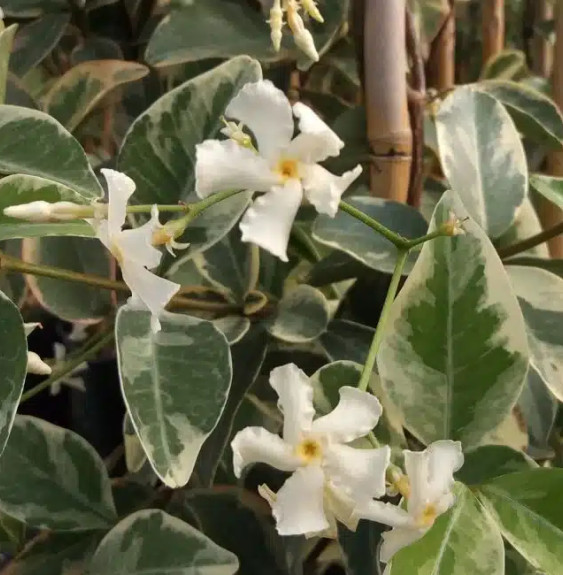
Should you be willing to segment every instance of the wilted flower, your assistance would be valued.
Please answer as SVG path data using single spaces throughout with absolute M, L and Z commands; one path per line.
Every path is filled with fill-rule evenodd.
M 340 401 L 333 411 L 316 419 L 313 404 L 313 387 L 308 377 L 292 363 L 272 370 L 269 381 L 279 398 L 278 405 L 284 416 L 283 439 L 261 427 L 248 427 L 237 434 L 232 442 L 234 472 L 238 478 L 243 468 L 252 463 L 263 462 L 283 471 L 293 472 L 276 494 L 263 486 L 261 492 L 271 504 L 278 531 L 281 535 L 314 534 L 330 529 L 334 517 L 353 527 L 352 512 L 355 506 L 360 506 L 385 493 L 385 472 L 389 462 L 390 450 L 388 446 L 376 449 L 358 449 L 345 444 L 368 434 L 377 423 L 382 411 L 379 401 L 371 394 L 346 386 L 340 387 Z
M 218 191 L 232 189 L 247 189 L 266 193 L 257 198 L 242 218 L 240 225 L 243 241 L 255 243 L 287 262 L 286 251 L 292 224 L 304 196 L 321 213 L 334 217 L 343 193 L 361 173 L 361 166 L 340 176 L 334 175 L 318 164 L 332 156 L 338 156 L 345 143 L 308 107 L 301 103 L 291 106 L 285 94 L 267 80 L 246 84 L 225 110 L 228 117 L 235 118 L 251 129 L 257 142 L 258 152 L 233 140 L 207 140 L 197 146 L 196 191 L 203 198 Z M 298 118 L 300 134 L 293 138 L 294 128 L 293 114 Z
M 135 190 L 135 183 L 125 174 L 105 168 L 102 172 L 108 184 L 108 219 L 89 220 L 96 230 L 97 236 L 113 255 L 121 267 L 123 278 L 131 290 L 133 300 L 140 300 L 153 314 L 151 325 L 154 331 L 160 330 L 159 315 L 169 301 L 180 288 L 178 284 L 157 276 L 149 271 L 160 263 L 162 253 L 153 246 L 153 236 L 159 225 L 157 210 L 153 212 L 150 220 L 138 228 L 122 230 L 126 217 L 127 202 Z
M 51 367 L 41 359 L 37 353 L 28 350 L 27 373 L 39 375 L 50 375 L 52 371 Z M 42 325 L 39 323 L 24 323 L 24 331 L 26 336 L 29 336 L 36 328 Z
M 448 440 L 435 441 L 423 452 L 404 451 L 404 459 L 407 477 L 399 480 L 399 488 L 406 500 L 406 509 L 387 503 L 373 501 L 359 507 L 355 513 L 356 517 L 375 521 L 392 526 L 392 530 L 383 534 L 383 542 L 380 552 L 380 560 L 387 563 L 397 551 L 421 538 L 432 526 L 437 517 L 447 511 L 456 501 L 453 493 L 454 479 L 453 474 L 463 466 L 464 459 L 460 443 Z

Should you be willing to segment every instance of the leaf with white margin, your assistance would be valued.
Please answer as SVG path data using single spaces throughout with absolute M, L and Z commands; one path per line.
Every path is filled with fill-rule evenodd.
M 499 528 L 482 507 L 477 499 L 469 489 L 461 484 L 456 484 L 456 502 L 448 512 L 440 516 L 423 538 L 401 550 L 393 557 L 388 575 L 504 575 L 504 546 Z
M 23 320 L 17 307 L 4 293 L 0 291 L 0 318 L 1 334 L 0 357 L 0 456 L 3 451 L 10 434 L 24 385 L 27 368 L 27 340 L 23 325 Z
M 160 510 L 150 509 L 136 512 L 123 520 L 104 537 L 93 557 L 87 571 L 88 575 L 197 575 L 233 575 L 238 569 L 239 564 L 236 555 L 220 547 L 198 530 L 186 523 Z
M 301 343 L 311 341 L 320 336 L 327 328 L 329 321 L 329 313 L 328 302 L 322 292 L 308 285 L 301 285 L 290 291 L 279 303 L 277 314 L 273 322 L 268 328 L 269 332 L 276 338 L 289 343 Z
M 117 517 L 108 476 L 103 462 L 93 447 L 77 434 L 37 418 L 18 415 L 15 420 L 11 435 L 2 456 L 0 470 L 0 509 L 30 526 L 61 531 L 78 531 L 109 528 L 113 525 Z
M 319 342 L 330 361 L 349 360 L 363 365 L 366 360 L 375 331 L 372 327 L 346 320 L 337 319 L 330 322 L 326 331 L 319 337 Z
M 249 319 L 243 316 L 232 315 L 230 316 L 226 316 L 212 320 L 213 324 L 224 334 L 230 346 L 239 342 L 244 337 L 251 327 L 251 323 Z
M 223 411 L 230 389 L 232 374 L 231 356 L 226 338 L 211 322 L 188 316 L 164 312 L 160 317 L 162 328 L 157 334 L 151 331 L 151 312 L 126 305 L 119 309 L 116 320 L 116 337 L 119 372 L 124 398 L 135 429 L 153 468 L 162 481 L 169 487 L 180 487 L 188 483 L 201 447 L 216 425 Z
M 537 192 L 542 195 L 548 200 L 563 210 L 563 178 L 559 177 L 554 177 L 541 174 L 532 174 L 530 177 L 530 186 Z
M 16 106 L 0 105 L 0 173 L 5 174 L 22 173 L 51 180 L 70 188 L 85 198 L 92 199 L 102 196 L 103 191 L 89 164 L 85 153 L 79 143 L 58 121 L 46 114 L 32 109 Z
M 383 385 L 393 402 L 403 413 L 406 427 L 425 444 L 440 439 L 458 439 L 465 448 L 478 446 L 488 432 L 496 428 L 507 415 L 519 396 L 527 370 L 529 356 L 525 326 L 521 311 L 501 261 L 483 230 L 468 218 L 464 223 L 465 234 L 453 237 L 441 237 L 425 243 L 418 260 L 392 307 L 378 357 L 378 366 Z M 468 214 L 454 192 L 446 192 L 436 208 L 429 230 L 434 230 L 449 219 L 451 212 L 463 220 Z
M 320 243 L 346 253 L 370 268 L 387 273 L 392 273 L 395 265 L 397 250 L 395 245 L 359 220 L 340 210 L 335 217 L 331 218 L 325 215 L 320 215 L 315 221 L 313 229 L 313 238 Z M 357 196 L 346 198 L 347 202 L 395 232 L 409 239 L 413 239 L 425 235 L 427 228 L 427 224 L 420 212 L 412 207 L 401 203 L 374 197 Z M 409 256 L 404 271 L 405 275 L 409 273 L 416 260 L 418 252 L 414 249 Z
M 531 363 L 542 378 L 545 384 L 559 400 L 563 400 L 563 280 L 554 274 L 538 268 L 508 265 L 506 269 L 519 302 L 527 328 L 531 359 Z
M 505 539 L 531 564 L 547 575 L 560 575 L 563 562 L 563 515 L 560 511 L 563 507 L 563 470 L 559 469 L 540 468 L 506 475 L 496 478 L 479 487 L 478 496 L 487 511 L 499 526 Z
M 526 197 L 528 189 L 528 172 L 525 152 L 518 132 L 504 106 L 494 98 L 470 86 L 458 87 L 444 100 L 436 117 L 436 124 L 442 168 L 451 188 L 458 193 L 471 217 L 494 239 L 507 230 L 516 217 L 517 211 Z

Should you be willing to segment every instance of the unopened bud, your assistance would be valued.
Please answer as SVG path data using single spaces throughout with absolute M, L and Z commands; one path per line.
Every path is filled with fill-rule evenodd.
M 288 23 L 293 33 L 295 44 L 313 61 L 319 61 L 319 55 L 316 49 L 312 35 L 305 26 L 302 17 L 298 14 L 298 10 L 294 0 L 288 3 L 287 13 Z
M 323 23 L 324 19 L 317 6 L 316 2 L 313 0 L 300 0 L 304 10 L 314 19 L 319 22 Z
M 242 123 L 237 124 L 236 122 L 229 121 L 222 117 L 221 119 L 225 126 L 221 131 L 222 134 L 236 142 L 240 145 L 249 149 L 253 149 L 252 140 L 250 136 L 244 132 L 244 127 Z
M 35 201 L 29 203 L 12 206 L 5 208 L 3 214 L 9 217 L 36 222 L 63 221 L 73 220 L 78 218 L 85 217 L 93 210 L 90 207 L 64 201 L 52 203 L 41 201 Z
M 282 30 L 284 22 L 283 19 L 283 11 L 281 7 L 280 0 L 274 0 L 274 3 L 270 11 L 270 19 L 268 20 L 271 30 L 271 38 L 273 46 L 276 52 L 280 52 L 279 51 L 281 47 L 282 35 Z
M 441 225 L 441 228 L 445 235 L 450 236 L 454 236 L 463 235 L 466 233 L 462 225 L 464 220 L 463 221 L 458 218 L 453 211 L 449 212 L 448 220 Z
M 51 375 L 52 371 L 51 367 L 42 360 L 37 353 L 29 351 L 28 354 L 27 373 L 39 375 Z

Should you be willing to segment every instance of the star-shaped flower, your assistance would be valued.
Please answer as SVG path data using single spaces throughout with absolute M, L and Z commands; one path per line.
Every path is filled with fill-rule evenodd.
M 350 525 L 353 508 L 367 503 L 374 497 L 379 497 L 385 494 L 385 474 L 390 458 L 389 446 L 375 449 L 358 449 L 345 444 L 367 435 L 378 422 L 382 409 L 377 397 L 355 388 L 344 386 L 340 388 L 340 401 L 333 411 L 316 419 L 313 404 L 313 387 L 308 377 L 292 363 L 272 370 L 269 381 L 279 398 L 278 405 L 284 416 L 283 439 L 261 427 L 248 427 L 237 434 L 232 442 L 234 472 L 238 478 L 246 465 L 258 462 L 266 463 L 278 469 L 293 473 L 276 494 L 264 488 L 260 491 L 270 501 L 280 535 L 313 534 L 329 530 L 334 517 Z
M 406 509 L 387 503 L 372 501 L 358 508 L 355 513 L 357 517 L 375 521 L 392 526 L 392 530 L 383 534 L 383 543 L 380 550 L 380 561 L 387 563 L 396 552 L 421 538 L 432 526 L 437 517 L 448 510 L 456 501 L 453 493 L 454 479 L 453 474 L 463 466 L 464 458 L 460 443 L 448 440 L 435 441 L 423 452 L 404 451 L 404 459 L 407 476 L 400 487 L 406 500 Z
M 246 84 L 227 107 L 226 116 L 237 120 L 250 128 L 255 138 L 258 151 L 246 145 L 240 145 L 242 128 L 240 124 L 235 124 L 238 138 L 226 140 L 207 140 L 197 146 L 196 179 L 196 192 L 203 198 L 219 191 L 233 189 L 246 189 L 265 193 L 256 199 L 240 221 L 243 241 L 255 243 L 287 262 L 286 250 L 293 222 L 304 196 L 320 213 L 335 217 L 343 193 L 361 173 L 361 165 L 341 176 L 334 175 L 318 164 L 330 157 L 338 156 L 344 144 L 340 139 L 311 109 L 302 103 L 290 104 L 285 94 L 267 80 Z M 298 120 L 300 133 L 294 138 L 294 114 Z
M 153 331 L 161 330 L 158 317 L 166 305 L 179 289 L 180 285 L 153 274 L 149 270 L 159 265 L 163 254 L 153 246 L 153 236 L 159 225 L 157 211 L 153 211 L 151 219 L 142 226 L 132 229 L 122 230 L 126 217 L 127 202 L 135 190 L 135 183 L 125 174 L 104 168 L 102 172 L 107 181 L 109 198 L 107 219 L 89 220 L 95 228 L 97 236 L 119 262 L 124 280 L 132 292 L 133 301 L 141 301 L 152 313 L 152 323 Z

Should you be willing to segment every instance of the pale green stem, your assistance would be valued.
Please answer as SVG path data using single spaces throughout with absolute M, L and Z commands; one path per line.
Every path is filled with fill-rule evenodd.
M 388 316 L 394 299 L 397 292 L 403 269 L 407 259 L 409 251 L 408 249 L 401 249 L 399 253 L 391 281 L 377 326 L 375 332 L 361 376 L 358 388 L 363 391 L 367 391 L 371 375 L 375 365 L 377 355 L 382 339 Z
M 250 253 L 248 269 L 248 282 L 247 286 L 246 293 L 247 294 L 255 290 L 257 286 L 259 281 L 260 269 L 260 249 L 258 245 L 254 244 L 250 244 Z

